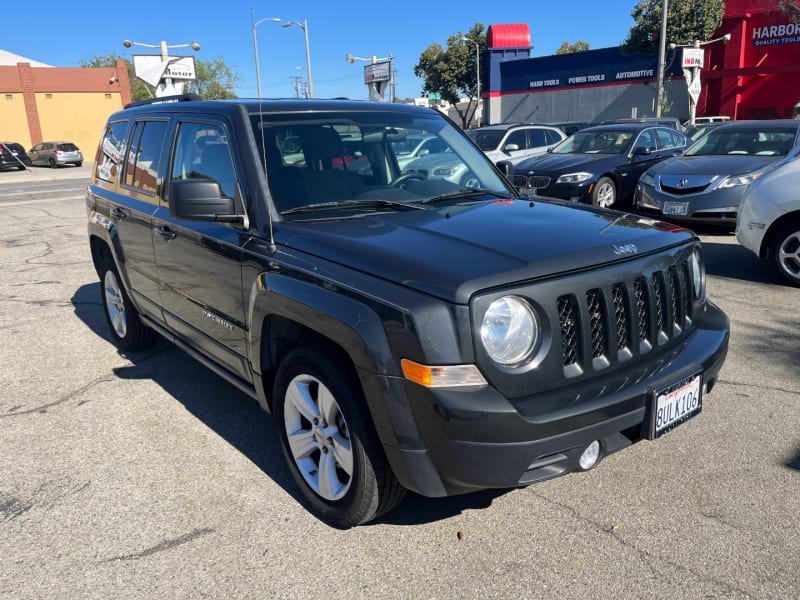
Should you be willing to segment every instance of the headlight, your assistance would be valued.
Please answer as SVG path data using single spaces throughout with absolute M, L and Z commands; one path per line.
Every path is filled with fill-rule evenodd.
M 484 315 L 481 326 L 480 333 L 482 343 L 487 353 L 492 360 L 504 366 L 512 366 L 520 363 L 530 356 L 535 346 L 539 336 L 539 325 L 536 317 L 530 305 L 521 298 L 513 296 L 504 296 L 492 302 Z
M 689 261 L 689 266 L 692 282 L 694 294 L 699 301 L 704 303 L 706 291 L 706 279 L 703 259 L 701 249 L 696 247 L 693 251 Z
M 717 187 L 717 189 L 724 189 L 749 184 L 758 179 L 763 173 L 763 171 L 758 171 L 743 175 L 733 176 L 726 177 Z
M 655 188 L 654 176 L 648 171 L 647 171 L 641 175 L 639 181 L 640 184 L 647 185 Z
M 459 171 L 463 167 L 459 166 L 449 166 L 447 167 L 441 167 L 434 169 L 433 174 L 434 176 L 443 177 L 447 177 L 451 176 Z
M 566 174 L 560 176 L 556 179 L 556 183 L 581 183 L 591 178 L 593 174 L 586 172 L 579 172 Z

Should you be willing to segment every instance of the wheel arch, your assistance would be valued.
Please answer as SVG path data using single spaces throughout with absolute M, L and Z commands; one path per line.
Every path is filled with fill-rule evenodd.
M 762 240 L 760 249 L 759 250 L 759 258 L 765 258 L 768 254 L 770 248 L 774 242 L 774 235 L 789 223 L 796 223 L 799 228 L 800 226 L 800 209 L 798 209 L 784 214 L 770 224 Z

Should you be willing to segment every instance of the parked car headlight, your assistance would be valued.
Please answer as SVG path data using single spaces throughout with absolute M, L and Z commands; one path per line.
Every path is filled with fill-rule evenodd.
M 704 264 L 701 249 L 696 247 L 693 251 L 689 261 L 689 266 L 694 294 L 699 301 L 704 303 L 706 291 L 706 280 Z
M 514 296 L 504 296 L 491 303 L 483 316 L 480 332 L 481 341 L 487 353 L 492 360 L 504 366 L 513 366 L 519 364 L 531 355 L 538 339 L 540 328 L 537 317 L 529 304 L 521 298 Z
M 746 185 L 751 183 L 758 179 L 763 173 L 763 171 L 756 171 L 748 174 L 733 176 L 729 176 L 722 180 L 722 181 L 717 187 L 717 189 L 722 189 L 734 187 L 742 185 Z
M 437 177 L 449 177 L 457 173 L 462 167 L 460 166 L 448 166 L 446 167 L 438 167 L 433 170 L 433 175 Z
M 655 180 L 654 175 L 647 171 L 641 175 L 639 181 L 640 184 L 655 187 Z
M 561 175 L 557 178 L 556 183 L 581 183 L 591 178 L 593 174 L 586 172 L 578 172 L 576 173 L 570 173 Z

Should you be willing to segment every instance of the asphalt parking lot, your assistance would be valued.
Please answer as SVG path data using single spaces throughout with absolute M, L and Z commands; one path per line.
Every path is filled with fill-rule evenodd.
M 727 233 L 703 232 L 711 299 L 728 312 L 732 329 L 730 353 L 715 390 L 706 397 L 702 414 L 655 442 L 643 442 L 602 462 L 597 469 L 523 488 L 432 500 L 409 495 L 397 510 L 376 523 L 342 532 L 322 524 L 303 509 L 281 457 L 271 421 L 251 400 L 165 341 L 142 353 L 118 353 L 107 332 L 100 301 L 100 286 L 89 257 L 82 190 L 91 166 L 0 173 L 0 328 L 0 391 L 0 598 L 305 598 L 309 597 L 402 598 L 800 598 L 800 377 L 800 316 L 797 309 L 800 290 L 786 287 Z

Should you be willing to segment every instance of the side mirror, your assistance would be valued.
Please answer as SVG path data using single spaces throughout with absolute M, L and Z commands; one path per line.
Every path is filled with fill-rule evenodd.
M 512 144 L 514 143 L 510 144 L 507 144 L 503 149 L 504 152 L 507 152 L 516 151 L 520 149 L 518 144 Z
M 513 164 L 509 161 L 499 161 L 495 164 L 501 172 L 509 179 L 513 174 Z
M 633 155 L 640 156 L 647 156 L 651 154 L 652 153 L 650 148 L 648 147 L 636 147 L 633 151 Z
M 167 188 L 170 214 L 177 219 L 217 222 L 226 222 L 241 223 L 244 218 L 240 215 L 236 215 L 234 199 L 223 197 L 219 183 L 215 180 L 195 179 L 169 181 Z

